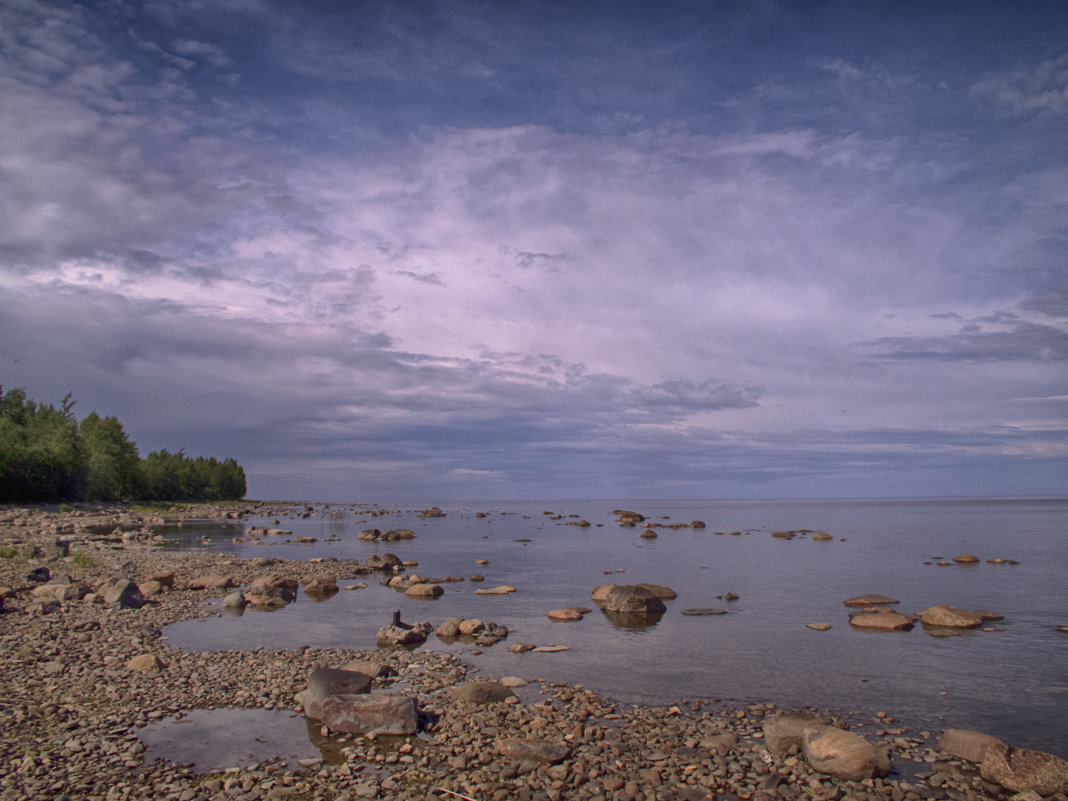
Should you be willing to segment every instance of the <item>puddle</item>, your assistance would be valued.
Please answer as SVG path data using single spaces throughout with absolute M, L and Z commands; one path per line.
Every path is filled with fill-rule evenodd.
M 149 724 L 136 733 L 147 749 L 146 762 L 158 758 L 172 762 L 195 765 L 198 772 L 221 771 L 231 767 L 244 767 L 275 759 L 283 759 L 292 767 L 296 767 L 297 760 L 322 758 L 328 762 L 345 761 L 338 748 L 330 748 L 328 739 L 320 736 L 318 724 L 313 725 L 302 716 L 287 711 L 234 708 L 193 710 L 177 721 L 172 718 Z M 322 741 L 324 748 L 312 740 Z

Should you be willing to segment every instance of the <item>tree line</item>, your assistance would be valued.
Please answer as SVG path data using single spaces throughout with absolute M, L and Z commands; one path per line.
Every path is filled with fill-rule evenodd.
M 102 417 L 94 411 L 79 422 L 73 412 L 74 402 L 68 393 L 58 408 L 28 399 L 25 390 L 16 388 L 4 393 L 0 386 L 0 503 L 94 500 L 205 501 L 242 499 L 247 491 L 244 469 L 232 458 L 223 459 L 185 456 L 184 449 L 174 453 L 164 450 L 154 451 L 142 460 L 135 443 L 130 441 L 121 423 L 114 416 Z

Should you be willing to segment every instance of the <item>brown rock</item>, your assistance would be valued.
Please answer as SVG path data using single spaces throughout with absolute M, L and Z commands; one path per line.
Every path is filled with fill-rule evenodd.
M 417 727 L 417 710 L 415 700 L 411 697 L 392 695 L 333 695 L 323 701 L 320 721 L 331 731 L 358 733 L 371 737 L 382 735 L 398 736 L 415 734 Z
M 546 740 L 527 738 L 525 739 L 506 739 L 498 742 L 498 750 L 505 757 L 518 761 L 528 760 L 544 764 L 557 764 L 566 759 L 570 754 L 570 748 L 564 743 L 554 743 Z
M 875 594 L 865 594 L 848 599 L 844 603 L 849 606 L 863 606 L 886 605 L 891 605 L 899 603 L 898 600 L 887 596 Z
M 495 681 L 485 680 L 475 680 L 452 688 L 448 691 L 450 696 L 455 700 L 480 705 L 503 702 L 509 698 L 516 697 L 515 693 L 509 688 Z
M 549 611 L 547 615 L 550 620 L 565 622 L 571 622 L 583 620 L 583 615 L 572 608 L 563 608 Z
M 132 658 L 128 661 L 126 666 L 128 670 L 134 671 L 151 672 L 157 672 L 163 669 L 166 665 L 154 654 L 148 654 L 146 653 Z
M 910 615 L 904 615 L 888 610 L 855 615 L 848 620 L 852 626 L 868 630 L 889 631 L 909 631 L 915 624 L 916 618 Z
M 1000 785 L 1013 792 L 1035 791 L 1043 797 L 1058 793 L 1068 793 L 1068 762 L 1056 756 L 1042 752 L 1005 746 L 989 747 L 980 768 L 982 778 Z
M 933 606 L 920 613 L 920 620 L 924 625 L 929 626 L 952 628 L 975 628 L 981 625 L 984 621 L 983 615 L 976 612 L 961 609 L 951 606 Z
M 977 563 L 981 560 L 976 556 L 971 554 L 961 554 L 953 559 L 954 562 L 961 564 L 972 564 Z
M 810 766 L 815 771 L 850 781 L 858 781 L 887 776 L 891 769 L 890 757 L 882 748 L 877 747 L 858 734 L 842 730 L 832 726 L 807 727 L 802 734 L 802 751 Z
M 994 747 L 1006 748 L 1005 743 L 990 735 L 971 730 L 953 729 L 947 729 L 940 736 L 937 743 L 938 750 L 948 755 L 980 764 L 984 759 L 989 748 Z
M 788 712 L 765 719 L 763 727 L 763 731 L 766 747 L 772 755 L 781 756 L 787 753 L 792 749 L 800 750 L 802 741 L 802 734 L 806 727 L 825 725 L 822 718 L 815 714 L 798 712 Z

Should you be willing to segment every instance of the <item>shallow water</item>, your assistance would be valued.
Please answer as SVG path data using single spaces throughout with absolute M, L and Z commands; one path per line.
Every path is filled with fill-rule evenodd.
M 443 504 L 447 517 L 422 519 L 409 504 L 401 514 L 369 519 L 365 507 L 335 507 L 311 517 L 282 519 L 277 526 L 319 541 L 300 544 L 273 536 L 260 545 L 232 542 L 235 526 L 189 525 L 166 532 L 174 547 L 209 548 L 241 556 L 365 558 L 386 551 L 421 562 L 412 572 L 433 576 L 484 574 L 486 583 L 445 584 L 445 595 L 434 601 L 416 601 L 364 577 L 369 586 L 318 603 L 305 596 L 280 611 L 227 615 L 173 625 L 165 632 L 174 646 L 197 650 L 296 646 L 373 648 L 376 632 L 398 608 L 406 621 L 475 617 L 513 627 L 510 639 L 473 656 L 471 644 L 442 642 L 435 637 L 424 647 L 457 652 L 489 674 L 578 682 L 622 700 L 656 704 L 698 698 L 773 702 L 783 706 L 810 705 L 871 714 L 879 710 L 931 731 L 950 726 L 985 730 L 1012 743 L 1068 756 L 1068 637 L 1055 628 L 1067 622 L 1068 499 L 942 500 L 692 502 L 670 501 L 567 501 L 503 504 Z M 939 639 L 917 628 L 907 633 L 869 633 L 850 628 L 844 599 L 870 591 L 898 598 L 898 611 L 917 612 L 936 604 L 995 610 L 1006 620 L 954 637 Z M 578 623 L 553 623 L 544 614 L 555 607 L 590 604 L 593 587 L 606 582 L 668 584 L 679 594 L 659 621 L 645 629 L 619 628 L 597 610 Z M 610 513 L 613 508 L 635 509 L 655 522 L 706 521 L 706 529 L 657 529 L 658 539 L 640 539 L 641 528 L 621 528 Z M 359 542 L 358 529 L 413 528 L 418 538 L 386 544 Z M 1017 560 L 1018 564 L 939 567 L 929 563 L 963 553 Z M 565 644 L 572 649 L 562 653 L 514 655 L 506 647 L 516 641 Z M 770 531 L 803 528 L 831 533 L 833 542 L 772 539 Z M 474 589 L 510 583 L 519 591 L 507 596 L 475 596 Z M 679 613 L 690 607 L 724 607 L 726 615 L 693 618 Z M 569 527 L 571 513 L 600 526 Z M 809 622 L 830 622 L 827 633 L 805 628 Z M 731 591 L 741 596 L 731 603 L 715 597 Z M 554 522 L 543 510 L 566 515 Z

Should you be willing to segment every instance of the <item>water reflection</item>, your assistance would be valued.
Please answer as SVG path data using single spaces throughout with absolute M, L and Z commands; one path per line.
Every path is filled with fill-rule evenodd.
M 600 609 L 611 626 L 629 631 L 642 631 L 654 627 L 664 615 L 664 611 L 650 613 L 640 612 L 623 612 Z

